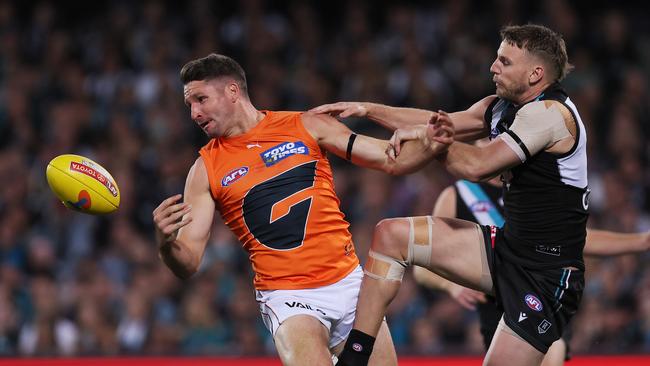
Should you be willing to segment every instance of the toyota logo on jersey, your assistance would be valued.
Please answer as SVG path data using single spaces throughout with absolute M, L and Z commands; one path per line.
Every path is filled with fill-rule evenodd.
M 543 307 L 542 302 L 535 295 L 531 294 L 527 294 L 525 297 L 525 302 L 529 308 L 535 311 L 540 312 L 542 311 Z
M 297 141 L 295 142 L 285 142 L 275 146 L 267 150 L 260 154 L 261 157 L 267 167 L 269 167 L 283 160 L 288 157 L 299 154 L 309 155 L 309 150 L 307 146 L 301 141 Z

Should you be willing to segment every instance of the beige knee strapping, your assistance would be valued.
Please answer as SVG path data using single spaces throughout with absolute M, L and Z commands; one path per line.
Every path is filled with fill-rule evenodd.
M 408 218 L 410 226 L 409 234 L 408 251 L 407 263 L 429 268 L 431 260 L 432 250 L 432 233 L 433 219 L 429 216 L 421 216 L 419 217 L 410 217 Z
M 405 270 L 408 264 L 404 261 L 400 261 L 394 258 L 375 252 L 371 249 L 369 252 L 367 261 L 363 272 L 368 276 L 375 279 L 382 280 L 402 281 Z
M 402 261 L 370 250 L 364 272 L 368 276 L 375 279 L 401 281 L 403 277 L 406 266 L 413 264 L 429 268 L 430 264 L 432 248 L 432 229 L 433 221 L 430 216 L 423 216 L 421 217 L 409 217 L 409 231 L 408 250 L 407 261 Z

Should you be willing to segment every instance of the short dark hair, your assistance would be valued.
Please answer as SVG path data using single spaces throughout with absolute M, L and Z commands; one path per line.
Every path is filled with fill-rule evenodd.
M 538 57 L 550 67 L 555 80 L 560 81 L 574 68 L 568 61 L 565 42 L 560 34 L 542 25 L 530 24 L 526 25 L 514 25 L 506 26 L 500 31 L 501 39 L 506 42 L 519 48 L 524 49 Z
M 180 76 L 181 82 L 185 85 L 192 81 L 207 81 L 218 78 L 225 77 L 232 77 L 238 84 L 243 95 L 248 96 L 246 77 L 243 68 L 233 59 L 224 55 L 212 53 L 204 57 L 190 61 L 183 66 L 180 72 Z

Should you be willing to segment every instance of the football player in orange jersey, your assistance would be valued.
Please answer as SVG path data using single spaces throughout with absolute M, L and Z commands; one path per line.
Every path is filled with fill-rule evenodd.
M 352 327 L 362 273 L 334 188 L 331 170 L 324 151 L 329 151 L 360 166 L 381 170 L 391 174 L 402 174 L 418 169 L 422 160 L 408 157 L 440 154 L 453 140 L 452 124 L 432 119 L 420 139 L 406 143 L 401 149 L 412 151 L 396 157 L 389 142 L 355 134 L 333 117 L 310 113 L 261 111 L 256 109 L 249 99 L 244 71 L 233 59 L 222 55 L 212 54 L 185 64 L 180 74 L 184 87 L 184 99 L 194 121 L 212 139 L 200 151 L 200 155 L 188 173 L 182 203 L 180 194 L 167 198 L 153 212 L 160 257 L 178 277 L 187 278 L 197 271 L 208 240 L 215 211 L 219 211 L 224 221 L 238 238 L 249 255 L 255 274 L 254 285 L 263 320 L 270 331 L 283 365 L 332 365 L 332 355 L 340 352 Z M 397 358 L 384 320 L 377 338 L 378 346 L 369 361 L 374 365 L 395 365 Z

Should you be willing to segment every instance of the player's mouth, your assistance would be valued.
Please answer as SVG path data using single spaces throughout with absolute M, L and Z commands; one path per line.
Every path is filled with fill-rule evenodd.
M 204 130 L 206 129 L 206 128 L 212 120 L 211 119 L 204 122 L 200 123 L 199 122 L 199 127 Z

